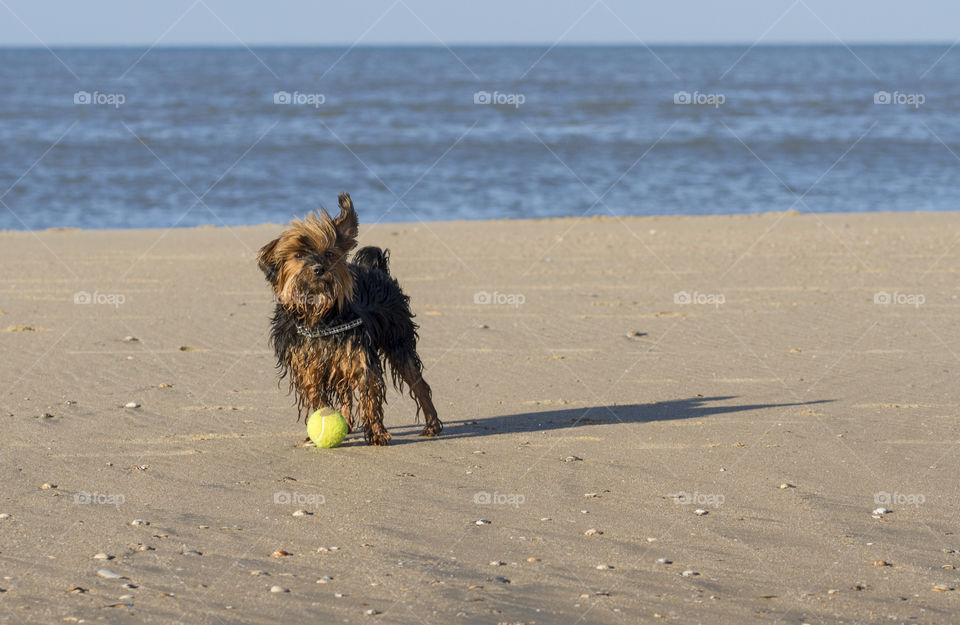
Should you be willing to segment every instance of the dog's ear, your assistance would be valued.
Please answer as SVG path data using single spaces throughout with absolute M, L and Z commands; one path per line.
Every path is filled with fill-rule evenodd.
M 280 268 L 280 264 L 274 254 L 276 248 L 281 238 L 277 238 L 272 241 L 261 248 L 258 254 L 258 263 L 259 267 L 264 273 L 268 281 L 272 284 L 276 285 L 277 276 Z
M 338 235 L 338 241 L 345 249 L 349 250 L 356 246 L 356 239 L 358 232 L 358 219 L 349 194 L 343 192 L 338 195 L 338 201 L 340 209 L 340 213 L 334 221 Z

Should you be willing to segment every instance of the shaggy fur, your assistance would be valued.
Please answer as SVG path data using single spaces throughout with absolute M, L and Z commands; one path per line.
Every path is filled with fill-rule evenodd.
M 348 254 L 355 247 L 359 221 L 348 193 L 339 194 L 340 213 L 335 219 L 325 213 L 292 221 L 289 228 L 259 251 L 259 265 L 275 292 L 276 304 L 272 322 L 271 338 L 281 377 L 289 376 L 290 388 L 297 395 L 298 419 L 325 405 L 340 410 L 352 431 L 361 422 L 368 444 L 387 445 L 392 437 L 382 423 L 385 394 L 384 370 L 389 368 L 394 387 L 401 392 L 407 390 L 426 420 L 422 436 L 436 436 L 443 430 L 432 401 L 432 391 L 422 376 L 423 365 L 416 350 L 418 326 L 414 323 L 407 296 L 389 272 L 389 251 L 374 247 L 360 248 L 349 263 Z M 361 326 L 325 336 L 311 336 L 359 318 Z

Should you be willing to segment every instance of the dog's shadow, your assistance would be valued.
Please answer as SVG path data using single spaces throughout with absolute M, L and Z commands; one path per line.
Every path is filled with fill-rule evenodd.
M 828 403 L 834 400 L 817 400 L 806 402 L 716 405 L 721 402 L 737 399 L 737 396 L 726 396 L 697 397 L 642 404 L 599 406 L 540 411 L 482 418 L 445 421 L 440 439 L 467 438 L 504 434 L 565 429 L 594 425 L 622 424 L 703 418 L 727 413 Z M 406 444 L 430 440 L 416 436 L 422 426 L 391 426 L 394 438 L 391 444 Z

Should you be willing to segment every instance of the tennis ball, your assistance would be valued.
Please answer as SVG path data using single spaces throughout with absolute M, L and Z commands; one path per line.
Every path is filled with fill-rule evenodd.
M 309 437 L 318 448 L 334 448 L 340 445 L 346 436 L 348 429 L 347 423 L 339 412 L 328 407 L 322 407 L 309 416 L 307 422 L 307 432 Z

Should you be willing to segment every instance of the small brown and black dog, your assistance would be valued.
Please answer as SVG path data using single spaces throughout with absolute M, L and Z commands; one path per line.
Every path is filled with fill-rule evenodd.
M 422 436 L 436 436 L 443 430 L 432 401 L 432 391 L 422 376 L 423 365 L 416 349 L 418 336 L 407 296 L 388 270 L 389 251 L 367 246 L 357 251 L 350 262 L 347 255 L 357 246 L 358 220 L 349 194 L 339 194 L 340 213 L 335 219 L 325 212 L 292 221 L 289 228 L 259 251 L 259 266 L 274 289 L 276 302 L 271 335 L 281 379 L 289 374 L 290 388 L 297 395 L 298 419 L 325 405 L 340 410 L 352 432 L 360 419 L 368 444 L 387 445 L 392 437 L 383 424 L 383 405 L 386 401 L 384 369 L 389 366 L 394 387 L 402 393 L 405 386 L 426 421 Z

